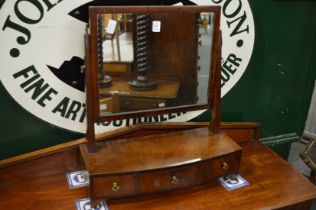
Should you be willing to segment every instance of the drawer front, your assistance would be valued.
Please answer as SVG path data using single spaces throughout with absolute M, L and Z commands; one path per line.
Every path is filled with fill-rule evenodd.
M 203 164 L 197 164 L 191 166 L 175 169 L 165 170 L 157 172 L 151 172 L 139 174 L 139 187 L 140 193 L 147 193 L 163 191 L 186 187 L 194 185 L 200 183 L 203 171 Z
M 158 108 L 164 108 L 166 105 L 166 100 L 160 99 L 152 99 L 142 98 L 124 97 L 120 97 L 120 107 L 121 111 L 128 110 L 128 111 L 135 110 L 151 109 Z
M 100 198 L 105 198 L 109 199 L 114 198 L 127 197 L 142 194 L 166 191 L 188 187 L 196 185 L 218 177 L 233 173 L 238 173 L 240 162 L 241 152 L 235 152 L 237 153 L 230 154 L 223 157 L 213 159 L 205 162 L 199 163 L 184 167 L 174 168 L 153 172 L 154 171 L 146 172 L 141 172 L 132 175 L 110 176 L 94 176 L 90 177 L 91 182 L 90 187 L 91 196 L 93 199 Z
M 206 181 L 212 178 L 217 177 L 225 176 L 225 175 L 233 173 L 238 173 L 240 162 L 241 152 L 238 152 L 219 158 L 206 162 L 205 173 L 203 173 L 203 181 Z
M 123 175 L 121 176 L 109 176 L 101 177 L 103 176 L 93 177 L 92 180 L 92 185 L 91 187 L 94 192 L 93 193 L 95 198 L 99 198 L 103 197 L 110 198 L 121 197 L 133 195 L 135 194 L 135 180 L 134 175 Z

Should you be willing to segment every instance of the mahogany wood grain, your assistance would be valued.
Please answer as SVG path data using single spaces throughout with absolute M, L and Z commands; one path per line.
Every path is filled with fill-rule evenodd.
M 210 182 L 208 186 L 201 186 L 190 189 L 183 190 L 175 192 L 166 193 L 162 196 L 152 196 L 145 198 L 121 201 L 109 203 L 111 210 L 127 209 L 131 210 L 136 209 L 148 209 L 152 210 L 169 209 L 179 209 L 183 210 L 196 209 L 234 209 L 238 210 L 251 209 L 291 209 L 299 204 L 299 209 L 304 209 L 307 205 L 309 201 L 316 198 L 316 187 L 312 185 L 309 181 L 276 154 L 258 142 L 254 141 L 242 142 L 243 154 L 242 163 L 240 173 L 246 180 L 250 182 L 249 186 L 233 191 L 227 191 L 216 181 Z
M 168 131 L 166 129 L 173 131 L 174 129 L 175 131 L 208 126 L 208 122 L 179 122 L 175 123 L 171 122 L 160 122 L 162 123 L 148 124 L 138 124 L 128 127 L 119 128 L 108 132 L 96 135 L 97 140 L 100 141 L 105 138 L 106 139 L 112 139 L 114 138 L 119 139 L 123 138 L 130 137 L 130 135 L 137 136 L 146 136 L 148 131 L 159 131 L 155 134 L 161 133 L 161 128 L 166 132 Z M 74 140 L 64 143 L 31 152 L 13 157 L 8 159 L 0 160 L 0 168 L 6 167 L 27 161 L 44 156 L 46 156 L 60 152 L 65 149 L 69 149 L 85 142 L 87 138 L 79 138 L 81 139 Z M 258 135 L 260 128 L 260 124 L 255 122 L 221 122 L 221 129 L 227 134 L 233 133 L 229 136 L 238 142 L 253 139 L 258 139 Z
M 86 165 L 91 175 L 105 174 L 130 173 L 141 171 L 161 169 L 170 167 L 179 166 L 185 164 L 191 164 L 225 155 L 229 153 L 240 151 L 241 149 L 231 138 L 222 133 L 214 135 L 206 127 L 174 132 L 166 134 L 162 134 L 111 141 L 102 142 L 97 144 L 98 153 L 89 153 L 85 145 L 79 145 Z
M 158 186 L 160 190 L 168 190 L 190 186 L 198 184 L 202 181 L 202 174 L 205 169 L 205 164 L 197 164 L 195 165 L 187 166 L 182 168 L 169 171 L 164 170 L 152 173 L 143 173 L 139 175 L 140 185 L 140 191 L 144 193 L 148 193 L 157 191 Z M 177 181 L 172 184 L 172 177 L 175 177 Z
M 49 175 L 60 174 L 65 173 L 71 171 L 81 170 L 85 168 L 80 155 L 78 148 L 72 148 L 58 153 L 45 156 L 34 159 L 29 160 L 19 164 L 15 164 L 9 167 L 2 167 L 0 174 L 0 183 L 22 182 L 40 177 L 51 176 Z
M 218 133 L 220 131 L 221 113 L 221 56 L 222 40 L 220 26 L 220 20 L 221 16 L 215 13 L 214 30 L 213 34 L 212 47 L 212 51 L 210 60 L 212 61 L 211 65 L 210 78 L 208 90 L 209 92 L 208 103 L 210 106 L 210 110 L 212 114 L 210 120 L 209 129 L 213 131 L 214 133 Z
M 32 152 L 16 156 L 14 156 L 14 157 L 2 160 L 0 160 L 0 169 L 4 167 L 10 166 L 23 163 L 23 162 L 32 160 L 36 158 L 44 157 L 57 153 L 62 152 L 65 150 L 70 150 L 73 148 L 77 148 L 79 144 L 81 144 L 85 142 L 85 138 L 80 138 L 82 139 L 79 139 L 60 144 L 42 149 Z
M 1 197 L 0 208 L 2 210 L 59 210 L 67 210 L 76 209 L 74 201 L 80 198 L 84 198 L 88 197 L 88 192 L 87 188 L 81 188 L 70 190 L 69 189 L 67 182 L 65 178 L 65 174 L 58 174 L 56 175 L 46 176 L 22 182 L 13 183 L 7 184 L 0 184 L 0 199 Z
M 126 97 L 122 96 L 124 97 L 120 97 L 119 105 L 121 110 L 123 111 L 142 110 L 158 108 L 164 106 L 169 106 L 166 104 L 168 104 L 173 100 L 169 100 L 161 98 L 148 98 L 146 97 L 144 98 Z
M 241 151 L 236 151 L 236 152 L 228 154 L 208 160 L 194 163 L 180 163 L 181 165 L 173 167 L 151 171 L 142 171 L 130 173 L 123 173 L 116 175 L 98 174 L 96 175 L 90 174 L 90 196 L 95 205 L 97 200 L 104 199 L 113 199 L 127 197 L 131 197 L 147 195 L 153 193 L 160 193 L 166 191 L 170 191 L 195 186 L 193 185 L 203 184 L 210 180 L 229 174 L 238 174 L 240 162 Z M 113 189 L 114 185 L 119 188 L 115 190 Z M 223 168 L 224 163 L 229 167 Z
M 197 71 L 198 63 L 198 40 L 199 28 L 197 24 L 199 15 L 198 14 L 184 13 L 170 13 L 164 14 L 158 13 L 150 14 L 150 21 L 157 20 L 161 22 L 161 33 L 149 33 L 148 36 L 149 42 L 148 40 L 150 72 L 161 73 L 169 76 L 169 79 L 172 75 L 179 80 L 181 87 L 176 99 L 177 105 L 192 104 L 196 104 L 198 99 L 198 69 Z M 151 78 L 159 78 L 152 74 Z M 210 69 L 204 69 L 208 72 Z
M 87 128 L 86 135 L 87 145 L 89 149 L 92 153 L 96 151 L 95 142 L 95 138 L 94 121 L 96 113 L 100 114 L 99 113 L 99 106 L 97 110 L 94 105 L 96 87 L 92 85 L 93 84 L 88 81 L 91 81 L 93 77 L 94 78 L 96 73 L 92 70 L 91 56 L 90 52 L 91 50 L 90 35 L 86 34 L 84 37 L 85 55 L 85 73 L 86 95 L 86 101 L 87 123 Z
M 153 98 L 158 98 L 171 99 L 176 98 L 180 87 L 180 83 L 178 81 L 164 80 L 158 80 L 157 83 L 157 89 L 145 91 L 141 91 L 133 90 L 129 87 L 128 81 L 120 79 L 113 79 L 112 82 L 113 82 L 112 86 L 105 88 L 100 88 L 99 92 L 101 97 L 105 95 L 106 96 L 111 95 L 111 93 L 114 93 L 119 95 L 120 96 L 138 97 Z
M 0 183 L 23 181 L 43 176 L 48 176 L 60 173 L 65 173 L 71 171 L 81 170 L 83 167 L 83 163 L 81 162 L 79 149 L 78 145 L 83 143 L 87 140 L 83 138 L 76 140 L 50 147 L 32 152 L 10 158 L 4 160 L 0 160 Z M 163 123 L 146 125 L 142 124 L 135 125 L 131 128 L 122 128 L 97 135 L 98 140 L 106 138 L 109 139 L 123 139 L 129 137 L 135 137 L 159 134 L 162 132 L 168 133 L 192 128 L 205 127 L 209 126 L 207 122 L 191 122 L 193 123 Z M 252 139 L 258 139 L 260 124 L 252 122 L 223 122 L 221 125 L 221 129 L 238 143 Z M 168 124 L 168 129 L 160 129 Z M 175 126 L 169 126 L 173 124 Z
M 116 139 L 120 139 L 134 137 L 144 136 L 158 134 L 162 132 L 166 133 L 167 132 L 175 132 L 188 129 L 204 127 L 210 126 L 208 122 L 160 122 L 162 123 L 143 124 L 139 124 L 131 126 L 118 129 L 101 134 L 97 136 L 97 140 L 100 141 L 103 139 L 109 139 L 107 140 Z M 252 139 L 258 140 L 259 138 L 260 124 L 255 122 L 222 122 L 220 128 L 225 133 L 237 142 Z
M 108 203 L 111 210 L 137 210 L 141 209 L 152 210 L 172 210 L 176 209 L 187 210 L 232 209 L 236 210 L 269 209 L 296 209 L 301 210 L 309 208 L 311 200 L 316 198 L 316 187 L 311 184 L 307 179 L 276 154 L 257 141 L 249 140 L 240 142 L 243 152 L 240 173 L 246 180 L 250 182 L 249 186 L 233 191 L 227 192 L 217 181 L 213 181 L 206 185 L 198 186 L 193 188 L 164 193 L 159 195 L 153 195 L 140 198 L 121 201 L 113 201 Z M 88 197 L 88 192 L 87 188 L 82 188 L 69 190 L 65 178 L 65 174 L 56 174 L 51 176 L 40 177 L 23 182 L 9 183 L 0 183 L 0 209 L 14 210 L 19 209 L 41 210 L 45 209 L 56 210 L 64 210 L 75 209 L 74 200 Z M 5 173 L 5 169 L 1 168 L 0 174 Z
M 220 12 L 220 7 L 218 6 L 187 6 L 189 5 L 183 6 L 171 6 L 173 7 L 167 6 L 162 5 L 160 6 L 90 6 L 88 11 L 92 14 L 104 14 L 108 13 L 111 14 L 120 13 L 118 14 L 125 13 L 182 13 L 180 12 L 187 13 L 195 13 L 203 11 L 210 12 L 216 12 L 214 13 Z
M 171 105 L 172 99 L 176 99 L 179 91 L 180 85 L 179 81 L 165 80 L 157 80 L 157 88 L 153 90 L 143 91 L 132 90 L 129 85 L 128 80 L 116 79 L 112 78 L 112 86 L 104 88 L 100 88 L 99 92 L 100 94 L 100 98 L 107 97 L 117 97 L 117 103 L 116 105 L 119 112 L 141 111 L 151 109 L 159 108 Z M 101 116 L 105 115 L 107 118 L 112 113 L 108 111 L 109 112 L 102 113 Z M 115 116 L 118 113 L 114 111 L 112 112 Z M 105 99 L 101 99 L 100 101 L 100 102 Z

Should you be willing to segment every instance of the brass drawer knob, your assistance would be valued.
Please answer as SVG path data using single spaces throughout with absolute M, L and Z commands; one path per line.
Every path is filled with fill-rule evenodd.
M 172 178 L 171 183 L 174 184 L 174 185 L 179 183 L 180 181 L 176 176 L 172 176 Z
M 113 182 L 112 187 L 112 191 L 114 191 L 115 192 L 119 190 L 120 188 L 116 182 Z
M 225 172 L 226 171 L 229 169 L 229 164 L 228 164 L 225 162 L 223 162 L 222 164 L 222 168 Z

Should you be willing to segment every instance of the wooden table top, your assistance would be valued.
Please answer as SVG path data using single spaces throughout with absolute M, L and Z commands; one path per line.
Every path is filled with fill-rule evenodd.
M 296 170 L 292 168 L 289 164 L 277 155 L 257 141 L 252 140 L 238 143 L 243 147 L 243 153 L 240 173 L 251 185 L 232 191 L 226 191 L 216 180 L 211 183 L 193 188 L 133 199 L 117 203 L 110 202 L 109 205 L 110 210 L 119 210 L 123 209 L 134 210 L 138 210 L 142 209 L 147 210 L 186 210 L 235 209 L 249 210 L 252 209 L 273 209 L 296 205 L 301 205 L 295 209 L 304 209 L 309 201 L 316 198 L 316 187 L 312 184 Z M 17 181 L 0 185 L 0 209 L 28 209 L 37 210 L 48 209 L 50 210 L 75 209 L 75 200 L 88 197 L 88 188 L 82 188 L 69 190 L 66 181 L 65 174 L 57 174 L 44 177 L 36 178 L 25 181 Z
M 236 152 L 242 149 L 229 137 L 225 133 L 211 134 L 207 127 L 199 128 L 163 134 L 123 139 L 112 141 L 108 141 L 97 143 L 97 153 L 89 153 L 85 144 L 79 145 L 84 158 L 85 164 L 89 170 L 90 175 L 105 174 L 129 173 L 156 169 L 161 169 L 176 166 L 182 164 L 191 164 L 195 162 L 199 162 L 222 156 L 226 154 Z
M 112 84 L 112 86 L 105 88 L 100 88 L 99 92 L 101 97 L 103 96 L 107 96 L 115 94 L 117 94 L 120 96 L 124 96 L 154 98 L 158 98 L 173 99 L 177 97 L 180 86 L 180 85 L 179 81 L 167 80 L 158 80 L 157 83 L 157 88 L 153 90 L 145 91 L 139 91 L 131 89 L 128 80 L 113 79 Z

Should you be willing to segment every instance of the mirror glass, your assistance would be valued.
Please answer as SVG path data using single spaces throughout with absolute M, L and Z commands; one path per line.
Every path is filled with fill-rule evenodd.
M 162 108 L 195 105 L 204 105 L 208 103 L 208 96 L 210 76 L 211 56 L 213 33 L 214 13 L 205 12 L 205 13 L 149 13 L 97 14 L 97 46 L 99 83 L 100 115 L 102 116 L 119 113 L 125 113 L 146 110 L 153 110 Z

